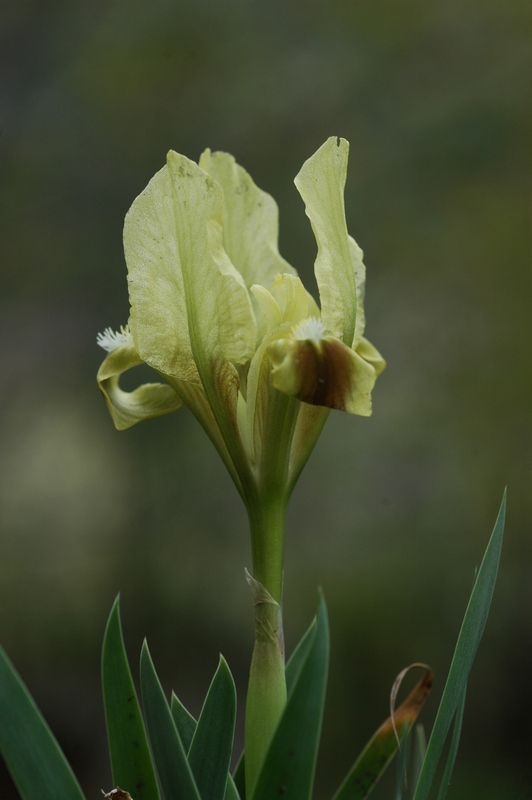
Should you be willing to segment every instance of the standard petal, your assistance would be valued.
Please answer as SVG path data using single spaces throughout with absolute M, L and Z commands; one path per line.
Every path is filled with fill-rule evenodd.
M 186 296 L 181 259 L 175 227 L 172 181 L 169 169 L 165 166 L 152 179 L 146 188 L 135 200 L 125 218 L 124 231 L 124 248 L 128 271 L 128 281 L 131 309 L 129 328 L 142 360 L 160 372 L 200 384 L 190 342 Z
M 364 304 L 366 276 L 366 269 L 363 260 L 363 252 L 356 242 L 353 237 L 349 236 L 349 242 L 350 252 L 355 274 L 356 288 L 356 316 L 354 337 L 351 347 L 355 349 L 362 338 L 365 328 L 365 317 Z
M 352 248 L 350 244 L 346 226 L 343 194 L 346 176 L 349 146 L 347 140 L 331 136 L 312 157 L 305 162 L 294 182 L 306 205 L 306 213 L 311 222 L 318 248 L 315 271 L 320 296 L 321 316 L 327 335 L 337 338 L 351 347 L 355 336 L 356 314 L 356 282 Z
M 198 383 L 200 378 L 207 391 L 211 380 L 212 359 L 223 359 L 235 364 L 245 363 L 251 356 L 255 347 L 256 328 L 250 299 L 241 276 L 231 263 L 222 246 L 222 192 L 219 185 L 192 161 L 170 150 L 166 165 L 153 179 L 133 204 L 126 218 L 124 237 L 131 305 L 130 329 L 142 359 L 165 374 Z
M 257 187 L 248 173 L 236 163 L 234 157 L 227 153 L 206 151 L 200 157 L 199 166 L 215 179 L 223 191 L 223 246 L 233 264 L 243 277 L 247 287 L 257 284 L 268 287 L 277 273 L 296 273 L 293 269 L 280 255 L 278 249 L 278 206 L 271 196 Z
M 325 337 L 317 344 L 314 340 L 282 339 L 273 342 L 267 350 L 273 364 L 272 376 L 274 387 L 309 404 L 344 410 L 349 413 L 367 416 L 371 415 L 371 394 L 376 378 L 375 368 L 337 338 Z
M 171 386 L 160 383 L 143 384 L 132 392 L 123 391 L 119 385 L 120 376 L 126 371 L 142 363 L 140 358 L 135 348 L 131 346 L 118 348 L 110 353 L 101 365 L 97 375 L 98 384 L 104 396 L 110 413 L 116 428 L 120 430 L 124 430 L 144 420 L 164 415 L 178 409 L 183 403 Z

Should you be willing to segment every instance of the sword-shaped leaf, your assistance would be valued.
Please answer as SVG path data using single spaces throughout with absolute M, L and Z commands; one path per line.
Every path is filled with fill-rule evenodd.
M 201 800 L 179 735 L 171 714 L 170 709 L 154 667 L 146 642 L 144 642 L 141 653 L 140 672 L 143 704 L 150 743 L 159 780 L 166 800 Z
M 464 694 L 469 674 L 484 630 L 490 607 L 497 576 L 503 537 L 506 505 L 506 491 L 505 491 L 497 519 L 476 578 L 461 628 L 443 694 L 429 742 L 414 800 L 427 800 L 439 760 L 450 726 Z
M 105 711 L 113 780 L 114 786 L 119 786 L 128 791 L 135 800 L 159 800 L 159 793 L 139 704 L 131 674 L 123 639 L 119 608 L 119 598 L 117 597 L 110 614 L 104 637 L 102 656 L 102 681 Z
M 425 674 L 405 700 L 395 711 L 381 726 L 375 733 L 362 752 L 334 796 L 333 800 L 363 800 L 368 797 L 379 779 L 397 751 L 399 742 L 404 740 L 414 723 L 432 686 L 434 677 L 431 669 L 427 668 Z M 404 675 L 404 670 L 398 678 Z
M 206 697 L 188 753 L 188 761 L 201 797 L 205 800 L 224 800 L 228 779 L 234 732 L 236 709 L 236 691 L 233 679 L 226 661 L 222 657 Z
M 84 796 L 79 785 L 54 736 L 25 686 L 4 651 L 0 647 L 0 750 L 15 783 L 23 800 L 84 800 Z

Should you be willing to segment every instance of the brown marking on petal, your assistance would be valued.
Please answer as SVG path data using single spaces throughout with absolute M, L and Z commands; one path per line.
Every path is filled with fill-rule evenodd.
M 295 357 L 298 373 L 301 383 L 297 398 L 307 403 L 341 410 L 345 410 L 346 399 L 352 391 L 352 365 L 350 351 L 344 344 L 337 340 L 331 339 L 322 339 L 319 345 L 309 340 L 298 342 Z

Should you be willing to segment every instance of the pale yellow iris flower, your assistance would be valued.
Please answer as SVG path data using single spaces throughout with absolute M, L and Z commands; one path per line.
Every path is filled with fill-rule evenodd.
M 115 334 L 108 328 L 97 340 L 109 353 L 98 372 L 98 381 L 115 424 L 119 430 L 188 405 L 212 439 L 249 508 L 254 496 L 263 498 L 273 491 L 289 494 L 318 437 L 330 407 L 365 416 L 371 414 L 371 391 L 386 362 L 363 335 L 365 321 L 363 307 L 365 272 L 361 250 L 347 232 L 343 198 L 348 156 L 348 142 L 332 136 L 303 166 L 295 181 L 319 246 L 314 268 L 320 297 L 320 308 L 292 268 L 278 253 L 278 209 L 273 199 L 260 189 L 228 153 L 204 151 L 198 164 L 171 150 L 166 163 L 137 198 L 126 216 L 124 234 L 131 311 L 128 327 Z M 166 383 L 146 384 L 129 393 L 119 387 L 120 374 L 143 362 L 154 368 Z

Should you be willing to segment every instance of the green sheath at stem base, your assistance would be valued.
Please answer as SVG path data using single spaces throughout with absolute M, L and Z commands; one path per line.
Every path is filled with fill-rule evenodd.
M 247 796 L 250 797 L 273 733 L 286 704 L 286 690 L 281 600 L 285 510 L 285 502 L 261 503 L 255 513 L 249 512 L 253 554 L 254 577 L 247 576 L 253 594 L 255 617 L 255 644 L 252 658 L 246 708 L 245 737 L 245 767 Z

